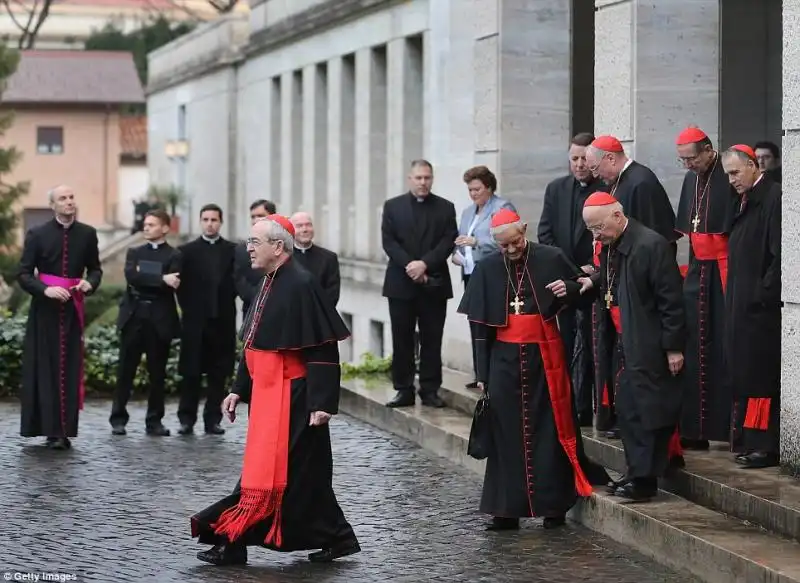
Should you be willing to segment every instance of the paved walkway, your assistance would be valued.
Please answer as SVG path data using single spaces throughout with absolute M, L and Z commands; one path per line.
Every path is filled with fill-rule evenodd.
M 330 565 L 310 564 L 303 553 L 280 554 L 253 548 L 248 567 L 220 568 L 198 563 L 194 554 L 204 548 L 190 538 L 188 516 L 229 492 L 238 478 L 244 437 L 243 417 L 222 437 L 207 436 L 156 438 L 143 435 L 144 408 L 135 404 L 127 437 L 111 436 L 107 421 L 108 403 L 89 402 L 81 418 L 81 433 L 67 453 L 45 450 L 38 440 L 18 437 L 19 409 L 14 403 L 0 403 L 0 541 L 0 572 L 13 573 L 4 580 L 22 580 L 20 573 L 61 574 L 48 580 L 113 582 L 126 581 L 164 583 L 192 581 L 213 583 L 238 582 L 280 583 L 295 582 L 488 582 L 565 583 L 614 581 L 618 583 L 689 583 L 693 581 L 670 572 L 606 538 L 573 524 L 556 532 L 545 531 L 532 520 L 520 533 L 487 533 L 481 529 L 485 517 L 476 512 L 481 481 L 476 476 L 427 453 L 412 445 L 348 417 L 338 416 L 332 426 L 336 467 L 335 481 L 340 502 L 361 541 L 363 552 Z M 169 407 L 167 425 L 175 428 L 175 406 Z

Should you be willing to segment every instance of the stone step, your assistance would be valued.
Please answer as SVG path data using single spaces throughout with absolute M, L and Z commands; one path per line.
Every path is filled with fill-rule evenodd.
M 715 449 L 712 443 L 712 450 L 705 452 L 685 451 L 686 468 L 672 473 L 668 479 L 663 480 L 662 488 L 687 500 L 740 519 L 796 541 L 800 540 L 800 481 L 782 474 L 779 468 L 748 470 L 736 465 L 722 443 Z M 625 472 L 625 459 L 621 441 L 605 439 L 590 428 L 583 428 L 585 447 L 588 457 L 619 473 Z M 471 415 L 478 398 L 478 391 L 467 389 L 464 385 L 472 380 L 460 372 L 447 370 L 445 374 L 441 396 L 450 407 Z
M 599 488 L 591 498 L 578 504 L 571 513 L 572 518 L 601 533 L 636 550 L 673 569 L 690 574 L 708 583 L 800 583 L 800 544 L 788 540 L 665 491 L 660 492 L 658 499 L 646 504 L 627 503 L 606 494 Z M 395 393 L 386 381 L 344 380 L 341 401 L 342 411 L 414 442 L 428 450 L 479 473 L 483 473 L 484 463 L 465 455 L 472 415 L 454 408 L 432 409 L 418 405 L 411 408 L 391 409 L 384 405 Z

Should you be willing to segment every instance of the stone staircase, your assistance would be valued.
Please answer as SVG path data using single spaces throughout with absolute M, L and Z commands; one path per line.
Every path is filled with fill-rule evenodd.
M 694 576 L 708 583 L 800 583 L 800 482 L 780 474 L 779 469 L 747 470 L 736 467 L 727 451 L 713 450 L 706 452 L 686 452 L 686 469 L 676 471 L 662 482 L 658 498 L 648 503 L 625 502 L 606 493 L 604 488 L 597 488 L 592 497 L 579 503 L 571 512 L 571 518 L 674 569 Z M 467 456 L 466 451 L 472 416 L 479 392 L 464 388 L 471 379 L 459 372 L 445 371 L 441 395 L 449 407 L 442 409 L 430 409 L 417 404 L 414 408 L 392 409 L 384 405 L 395 394 L 389 382 L 356 380 L 343 381 L 342 411 L 410 440 L 447 459 L 482 474 L 485 464 Z M 625 466 L 621 442 L 598 437 L 592 429 L 584 428 L 584 444 L 589 457 L 606 466 L 616 479 Z

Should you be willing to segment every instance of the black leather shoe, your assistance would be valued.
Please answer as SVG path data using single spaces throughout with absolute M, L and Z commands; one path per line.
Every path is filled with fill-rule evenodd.
M 543 521 L 543 528 L 548 529 L 553 529 L 558 528 L 565 525 L 566 521 L 564 515 L 559 517 L 545 517 Z
M 621 486 L 615 491 L 614 495 L 618 497 L 627 499 L 633 501 L 640 502 L 647 501 L 657 496 L 657 488 L 645 487 L 633 480 Z
M 518 530 L 520 526 L 518 518 L 493 517 L 491 521 L 487 525 L 485 530 L 489 531 Z
M 436 408 L 442 408 L 446 406 L 446 403 L 436 394 L 427 395 L 421 396 L 421 403 L 425 406 Z
M 210 425 L 205 427 L 205 433 L 213 435 L 221 435 L 225 433 L 225 429 L 221 428 L 219 424 Z
M 470 389 L 478 389 L 478 382 L 476 381 L 472 381 L 472 382 L 465 384 L 465 388 Z
M 124 425 L 116 424 L 117 425 L 112 425 L 112 434 L 114 435 L 118 435 L 123 436 L 127 434 L 126 429 Z
M 197 553 L 197 558 L 202 561 L 220 566 L 247 564 L 247 550 L 245 545 L 239 545 L 221 544 L 215 546 L 208 550 Z
M 181 424 L 179 429 L 178 430 L 178 434 L 181 435 L 190 435 L 194 433 L 193 427 L 191 425 L 185 424 Z
M 146 427 L 146 434 L 152 436 L 170 436 L 170 430 L 162 424 L 158 424 L 151 427 Z
M 735 459 L 736 463 L 747 469 L 759 469 L 777 466 L 779 463 L 778 457 L 775 453 L 754 452 L 749 454 L 740 456 Z
M 330 562 L 336 559 L 351 555 L 362 551 L 357 540 L 352 540 L 346 542 L 340 543 L 326 549 L 311 553 L 308 556 L 309 561 L 319 563 L 326 562 Z
M 611 439 L 616 440 L 620 439 L 619 429 L 617 428 L 613 428 L 605 432 L 605 436 L 607 439 Z
M 390 401 L 385 405 L 392 408 L 413 406 L 415 403 L 415 396 L 413 392 L 407 391 L 398 391 L 396 396 Z
M 67 438 L 48 438 L 47 445 L 50 449 L 61 450 L 67 450 L 71 448 L 71 441 Z

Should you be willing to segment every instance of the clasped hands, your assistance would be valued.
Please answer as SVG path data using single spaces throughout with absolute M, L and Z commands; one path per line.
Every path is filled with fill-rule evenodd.
M 240 400 L 240 395 L 231 392 L 224 400 L 222 404 L 222 408 L 223 412 L 230 422 L 234 422 L 236 417 L 236 408 Z M 320 426 L 325 424 L 333 417 L 329 413 L 322 411 L 313 411 L 310 415 L 309 426 Z
M 46 297 L 63 302 L 69 301 L 72 295 L 70 290 L 78 291 L 84 294 L 87 294 L 92 291 L 93 287 L 88 281 L 82 279 L 78 284 L 68 289 L 60 286 L 50 286 L 45 289 L 44 293 Z
M 407 275 L 414 281 L 418 283 L 423 283 L 427 278 L 425 272 L 427 269 L 427 265 L 422 260 L 413 260 L 407 264 L 405 270 Z

